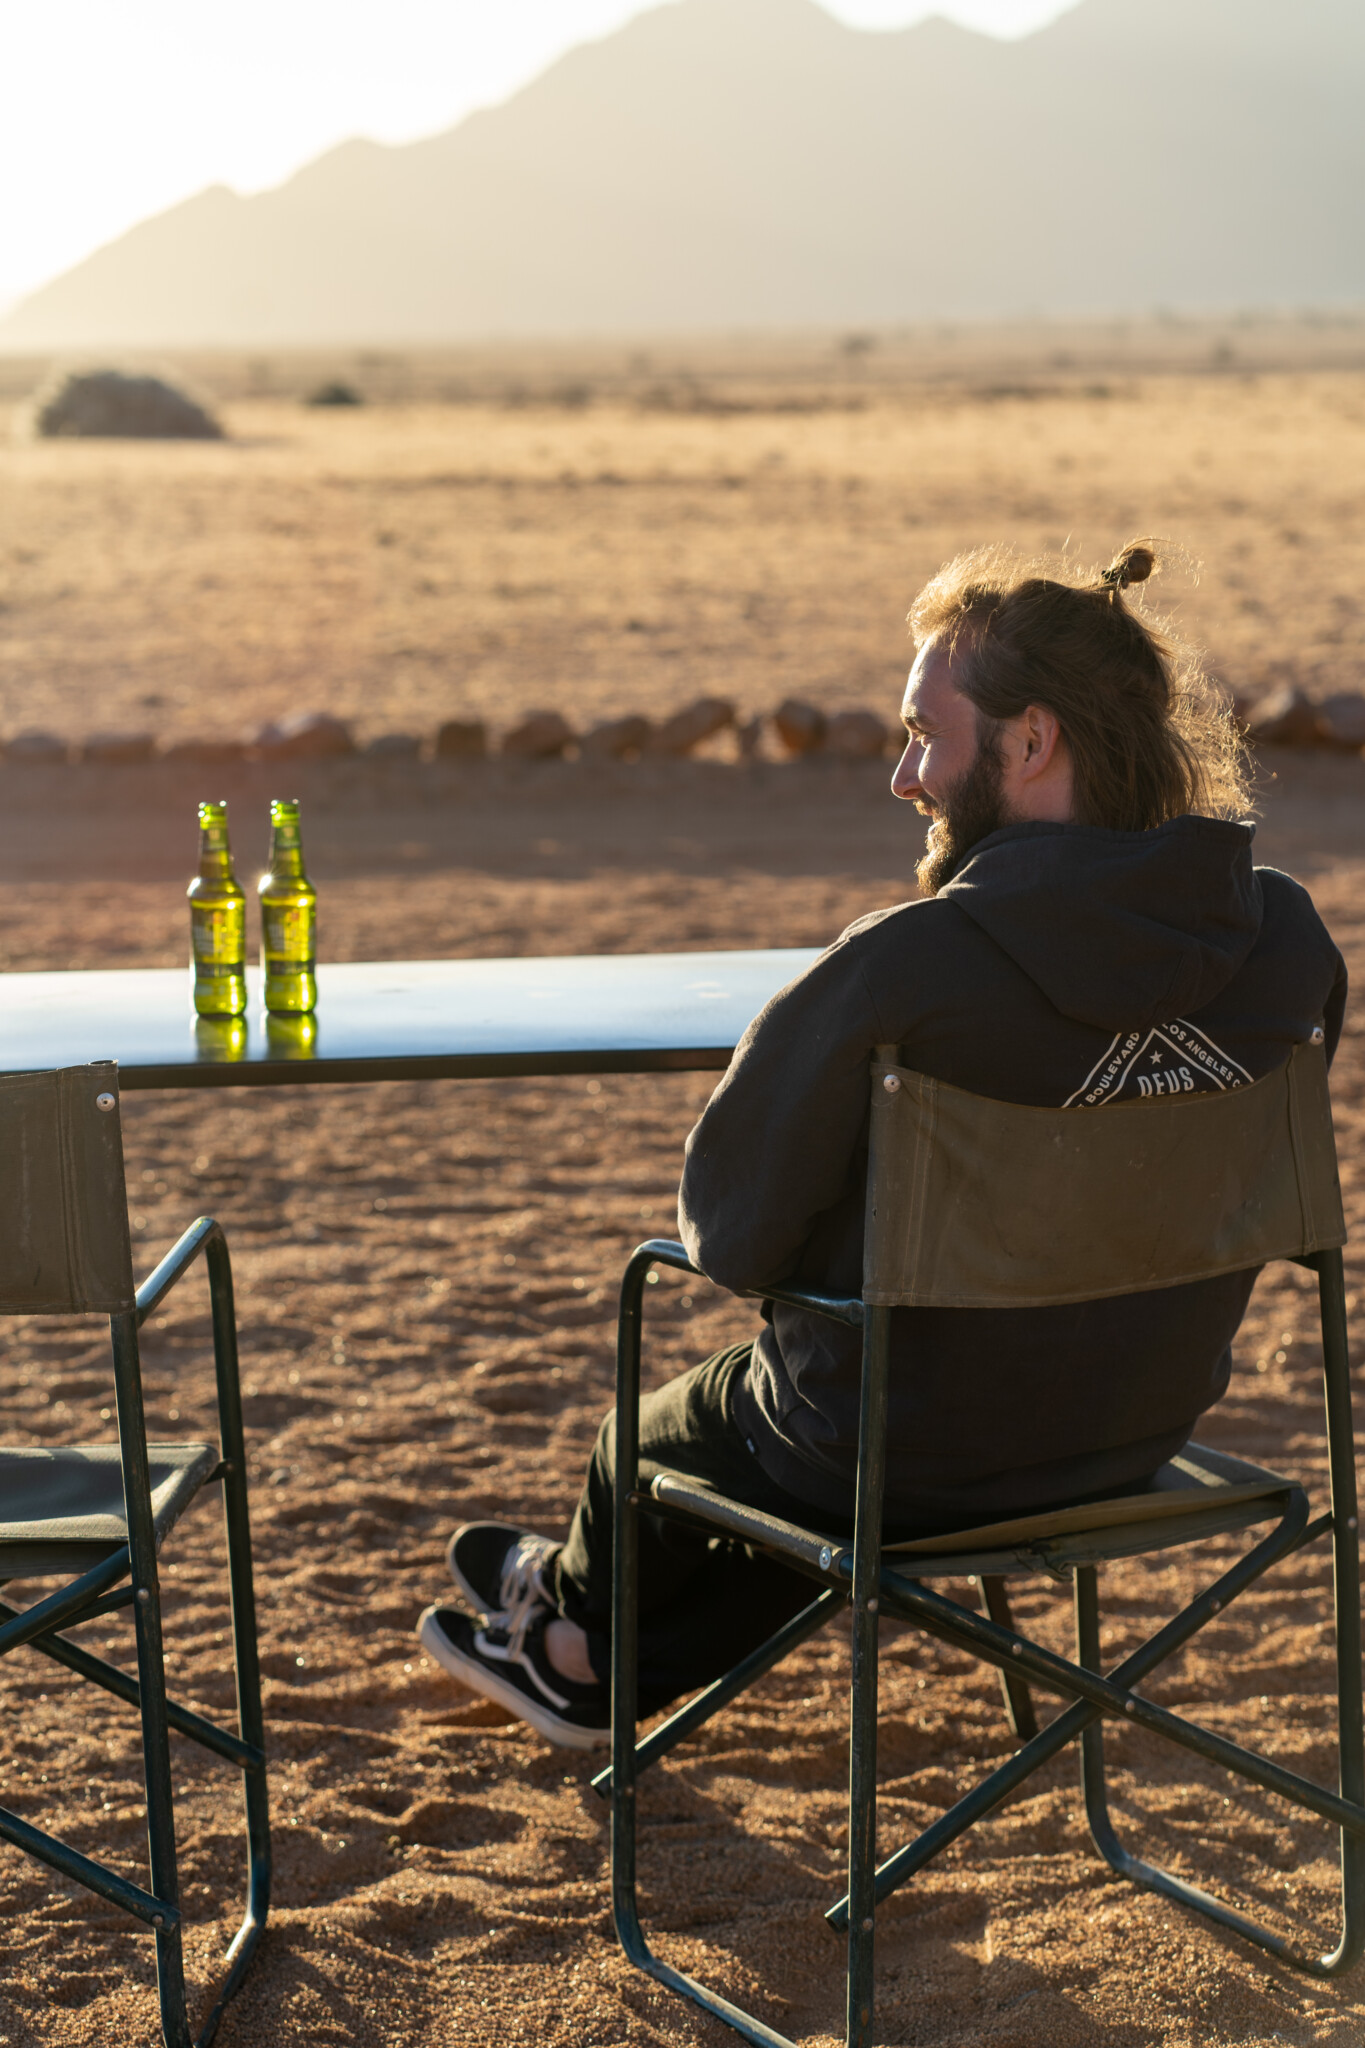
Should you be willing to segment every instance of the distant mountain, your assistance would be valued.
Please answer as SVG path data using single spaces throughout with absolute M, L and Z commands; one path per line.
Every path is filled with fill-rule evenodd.
M 672 0 L 603 40 L 576 48 L 513 98 L 432 139 L 397 148 L 355 140 L 325 154 L 278 189 L 246 199 L 216 187 L 138 226 L 23 302 L 0 325 L 4 348 L 436 342 L 478 335 L 882 323 L 949 317 L 1365 302 L 1365 3 L 1345 0 L 1088 0 L 1027 39 L 1007 44 L 933 19 L 897 33 L 850 30 L 809 0 Z

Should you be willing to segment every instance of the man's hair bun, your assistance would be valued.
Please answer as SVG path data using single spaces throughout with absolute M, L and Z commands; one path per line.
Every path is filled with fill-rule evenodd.
M 1102 582 L 1113 589 L 1124 591 L 1132 584 L 1146 581 L 1158 566 L 1158 557 L 1153 547 L 1147 540 L 1131 541 L 1119 552 L 1106 570 L 1102 572 Z

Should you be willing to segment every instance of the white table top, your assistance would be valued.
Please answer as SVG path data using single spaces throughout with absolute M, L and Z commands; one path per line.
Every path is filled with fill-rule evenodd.
M 385 1079 L 724 1068 L 745 1028 L 773 995 L 818 957 L 814 948 L 319 965 L 314 1029 L 262 1017 L 257 970 L 249 970 L 249 1012 L 236 1028 L 193 1017 L 188 970 L 13 973 L 0 976 L 0 1071 L 29 1071 L 117 1058 L 122 1088 L 287 1084 Z

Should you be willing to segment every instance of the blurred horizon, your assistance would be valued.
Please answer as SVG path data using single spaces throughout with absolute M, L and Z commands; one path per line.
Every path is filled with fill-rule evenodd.
M 0 216 L 0 314 L 139 223 L 215 184 L 246 196 L 275 188 L 322 153 L 355 137 L 397 145 L 443 132 L 478 109 L 499 105 L 576 45 L 601 38 L 661 4 L 661 0 L 503 0 L 497 9 L 443 0 L 350 0 L 340 7 L 317 0 L 240 0 L 229 26 L 216 9 L 183 7 L 174 0 L 129 0 L 115 11 L 102 0 L 51 0 L 8 20 L 0 34 L 0 183 L 11 200 Z M 890 32 L 938 15 L 986 35 L 1017 39 L 1067 13 L 1077 0 L 816 0 L 824 11 L 849 27 Z

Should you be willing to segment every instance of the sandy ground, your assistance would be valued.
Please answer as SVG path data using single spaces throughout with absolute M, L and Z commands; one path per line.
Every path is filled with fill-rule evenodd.
M 35 725 L 75 739 L 95 731 L 237 732 L 297 708 L 325 708 L 352 720 L 362 737 L 477 715 L 502 728 L 531 706 L 558 705 L 580 729 L 606 714 L 670 711 L 704 693 L 726 695 L 752 715 L 795 693 L 832 707 L 869 703 L 892 709 L 904 670 L 904 616 L 913 592 L 951 553 L 993 537 L 1103 562 L 1132 534 L 1168 535 L 1190 555 L 1151 596 L 1243 691 L 1293 677 L 1318 692 L 1357 687 L 1365 634 L 1361 573 L 1365 377 L 1358 368 L 1242 367 L 1242 339 L 1222 367 L 1155 377 L 1113 353 L 1109 369 L 1035 365 L 1024 375 L 931 380 L 826 362 L 800 382 L 663 363 L 628 377 L 589 369 L 558 403 L 544 377 L 520 403 L 475 380 L 466 402 L 438 404 L 419 380 L 411 402 L 326 412 L 253 391 L 253 377 L 209 366 L 232 438 L 220 444 L 11 443 L 0 402 L 0 738 Z
M 878 346 L 587 351 L 554 360 L 191 364 L 234 437 L 217 447 L 13 443 L 5 414 L 43 367 L 0 363 L 0 739 L 22 728 L 233 733 L 294 708 L 329 708 L 373 734 L 556 703 L 576 723 L 719 691 L 754 713 L 791 694 L 894 711 L 905 663 L 903 616 L 916 586 L 952 550 L 996 536 L 1101 557 L 1135 530 L 1172 534 L 1204 567 L 1171 573 L 1154 594 L 1234 685 L 1360 686 L 1365 401 L 1355 332 L 936 337 L 933 362 Z M 128 1097 L 124 1128 L 140 1268 L 203 1210 L 227 1225 L 238 1274 L 277 1839 L 276 1907 L 256 1975 L 222 2027 L 223 2043 L 591 2047 L 733 2039 L 624 1969 L 606 1917 L 605 1818 L 583 1761 L 551 1752 L 448 1683 L 412 1638 L 454 1520 L 494 1513 L 561 1530 L 610 1387 L 614 1288 L 631 1244 L 670 1225 L 681 1142 L 710 1085 L 701 1075 Z M 321 897 L 324 958 L 820 943 L 865 909 L 907 896 L 918 834 L 874 768 L 700 762 L 613 769 L 358 765 L 292 770 Z M 1124 2048 L 1359 2041 L 1365 1981 L 1324 1989 L 1108 1879 L 1087 1841 L 1069 1757 L 883 1911 L 879 2038 L 893 2044 Z M 846 1649 L 831 1629 L 645 1784 L 644 1897 L 661 1949 L 800 2039 L 839 2031 L 839 1950 L 821 1924 L 842 1856 Z M 0 767 L 0 968 L 178 963 L 196 797 L 227 794 L 243 875 L 259 866 L 276 774 L 164 766 L 106 772 Z M 156 2039 L 147 1945 L 102 1908 L 0 1850 L 0 2048 L 140 2048 Z M 1113 1738 L 1123 1820 L 1162 1857 L 1310 1943 L 1331 1938 L 1331 1837 L 1120 1730 Z M 1332 1777 L 1322 1560 L 1281 1569 L 1152 1689 L 1316 1775 Z M 144 1828 L 128 1716 L 22 1655 L 0 1664 L 0 1801 L 138 1873 Z M 888 1630 L 883 1683 L 883 1847 L 925 1823 L 1010 1744 L 991 1673 Z M 1313 1301 L 1294 1275 L 1270 1273 L 1259 1288 L 1210 1439 L 1322 1481 Z M 1365 955 L 1365 768 L 1350 759 L 1268 762 L 1262 853 L 1308 881 L 1358 973 Z M 46 1443 L 108 1435 L 106 1343 L 95 1324 L 17 1326 L 0 1386 L 6 1440 Z M 224 1772 L 177 1745 L 191 1976 L 204 1997 L 236 1913 L 237 1804 Z M 229 1711 L 215 1513 L 205 1506 L 179 1532 L 165 1570 L 175 1682 L 188 1700 Z M 202 1281 L 145 1333 L 152 1427 L 174 1437 L 213 1429 Z M 668 1277 L 651 1294 L 652 1369 L 673 1372 L 752 1327 L 746 1308 Z M 1186 1563 L 1106 1574 L 1115 1656 L 1195 1585 Z M 1352 1223 L 1361 1229 L 1362 1041 L 1348 1036 L 1334 1078 Z M 343 414 L 301 408 L 311 377 L 341 372 L 377 401 Z M 1018 1604 L 1059 1647 L 1070 1633 L 1058 1590 L 1038 1581 Z M 89 1631 L 127 1658 L 118 1623 Z
M 140 1269 L 200 1211 L 224 1219 L 238 1273 L 277 1844 L 276 1906 L 256 1974 L 222 2026 L 224 2048 L 309 2044 L 578 2048 L 733 2039 L 625 1969 L 606 1914 L 606 1821 L 585 1760 L 554 1752 L 451 1684 L 417 1649 L 412 1624 L 443 1583 L 442 1546 L 454 1520 L 493 1513 L 561 1531 L 610 1385 L 614 1285 L 631 1244 L 670 1225 L 680 1146 L 710 1082 L 685 1076 L 128 1096 L 125 1135 Z M 314 771 L 303 792 L 331 957 L 820 942 L 864 909 L 905 897 L 918 831 L 875 772 L 684 767 L 595 778 L 573 766 L 369 781 L 353 770 Z M 881 1914 L 879 2040 L 919 2048 L 1195 2048 L 1195 2044 L 1357 2043 L 1365 2017 L 1362 1973 L 1326 1989 L 1108 1878 L 1088 1842 L 1069 1755 Z M 838 1886 L 844 1835 L 846 1645 L 834 1627 L 653 1775 L 644 1788 L 643 1900 L 661 1950 L 796 2037 L 828 2042 L 840 2026 L 840 1952 L 819 1917 Z M 121 781 L 0 771 L 0 956 L 7 967 L 169 963 L 182 958 L 187 796 L 164 769 Z M 1330 1939 L 1336 1882 L 1331 1835 L 1122 1729 L 1111 1737 L 1122 1822 L 1161 1857 L 1310 1944 Z M 156 2040 L 148 1943 L 8 1849 L 0 1853 L 0 2039 L 10 2048 L 139 2048 Z M 1313 1553 L 1264 1581 L 1151 1687 L 1154 1693 L 1328 1781 L 1332 1762 L 1324 1561 Z M 138 1873 L 144 1823 L 128 1714 L 21 1654 L 0 1667 L 2 1802 Z M 993 1673 L 888 1627 L 881 1723 L 883 1848 L 923 1825 L 1010 1746 Z M 1242 1332 L 1233 1387 L 1204 1435 L 1322 1483 L 1317 1340 L 1305 1275 L 1268 1273 Z M 1365 963 L 1365 770 L 1355 760 L 1281 760 L 1265 801 L 1264 854 L 1308 879 L 1358 974 Z M 106 1343 L 95 1323 L 15 1326 L 2 1385 L 7 1439 L 48 1444 L 107 1435 Z M 202 1998 L 236 1912 L 238 1804 L 224 1771 L 177 1743 L 189 1970 Z M 183 1698 L 228 1712 L 216 1511 L 205 1505 L 181 1528 L 165 1564 L 172 1671 Z M 145 1369 L 153 1430 L 176 1436 L 213 1431 L 202 1283 L 193 1283 L 147 1331 Z M 652 1369 L 673 1372 L 752 1327 L 751 1312 L 706 1286 L 666 1278 L 649 1297 Z M 1194 1587 L 1193 1562 L 1106 1572 L 1106 1645 L 1115 1658 Z M 1353 1226 L 1361 1232 L 1362 1040 L 1348 1037 L 1334 1077 Z M 1070 1634 L 1059 1588 L 1023 1581 L 1019 1610 L 1061 1648 Z M 231 790 L 247 870 L 263 791 L 245 772 Z M 87 1632 L 128 1658 L 120 1623 Z

